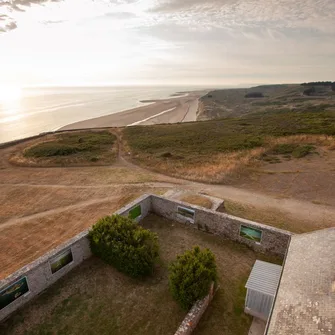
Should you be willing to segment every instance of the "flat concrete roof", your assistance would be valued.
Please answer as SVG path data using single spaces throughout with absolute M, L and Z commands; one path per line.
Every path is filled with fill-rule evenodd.
M 335 334 L 335 227 L 314 232 L 292 236 L 287 255 L 274 307 L 269 323 L 267 335 L 298 335 Z

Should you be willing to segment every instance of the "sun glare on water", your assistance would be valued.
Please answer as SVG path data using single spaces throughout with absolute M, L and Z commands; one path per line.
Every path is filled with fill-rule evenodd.
M 20 87 L 12 86 L 0 86 L 0 103 L 6 104 L 20 100 L 21 96 L 21 89 Z
M 4 85 L 5 86 L 0 86 L 0 113 L 1 117 L 0 120 L 0 124 L 5 123 L 10 123 L 21 119 L 20 109 L 21 107 L 21 89 L 20 87 Z

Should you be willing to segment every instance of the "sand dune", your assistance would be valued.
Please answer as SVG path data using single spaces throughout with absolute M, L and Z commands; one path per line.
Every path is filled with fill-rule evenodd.
M 150 105 L 148 105 L 117 113 L 78 122 L 62 127 L 61 130 L 78 129 L 86 128 L 105 127 L 113 126 L 117 127 L 135 125 L 145 125 L 163 123 L 172 123 L 194 121 L 196 120 L 196 114 L 198 106 L 198 99 L 206 93 L 205 91 L 195 91 L 190 93 L 186 96 L 177 97 L 161 100 L 152 100 Z

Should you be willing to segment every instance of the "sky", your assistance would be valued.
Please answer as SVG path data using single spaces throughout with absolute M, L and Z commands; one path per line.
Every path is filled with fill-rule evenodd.
M 335 80 L 335 0 L 45 0 L 0 0 L 0 86 L 69 85 L 187 85 L 226 86 L 277 83 L 292 83 L 321 80 Z

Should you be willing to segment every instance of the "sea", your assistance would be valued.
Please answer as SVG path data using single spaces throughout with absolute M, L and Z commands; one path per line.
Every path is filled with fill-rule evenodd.
M 0 143 L 6 142 L 39 134 L 43 132 L 54 131 L 64 126 L 75 122 L 124 111 L 136 107 L 143 106 L 148 103 L 141 103 L 141 100 L 148 100 L 161 99 L 170 97 L 177 92 L 181 92 L 197 89 L 193 87 L 142 87 L 51 87 L 25 88 L 21 90 L 19 95 L 6 99 L 0 100 Z

